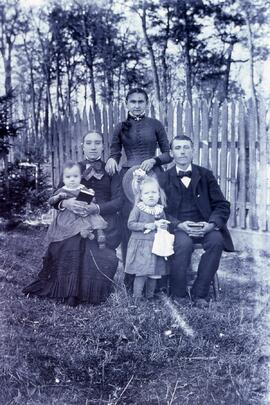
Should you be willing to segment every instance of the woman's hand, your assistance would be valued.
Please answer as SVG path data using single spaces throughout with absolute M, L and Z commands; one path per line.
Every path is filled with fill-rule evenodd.
M 97 214 L 99 213 L 99 209 L 97 205 L 95 203 L 91 202 L 90 204 L 87 204 L 86 211 L 87 209 L 87 214 L 90 215 Z
M 62 201 L 61 206 L 71 211 L 75 214 L 82 216 L 87 216 L 88 214 L 88 210 L 86 209 L 90 206 L 85 202 L 79 201 L 77 201 L 75 197 L 72 197 L 72 198 L 65 200 Z
M 109 158 L 105 166 L 105 169 L 108 174 L 111 175 L 115 174 L 119 170 L 117 162 L 113 158 Z
M 145 160 L 141 163 L 140 168 L 146 172 L 150 171 L 154 166 L 156 164 L 156 160 L 153 158 Z

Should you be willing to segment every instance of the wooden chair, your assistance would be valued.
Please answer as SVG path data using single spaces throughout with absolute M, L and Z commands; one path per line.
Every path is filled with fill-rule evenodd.
M 218 277 L 217 273 L 216 273 L 213 280 L 212 280 L 211 284 L 213 291 L 214 300 L 218 302 L 220 290 L 221 291 Z M 195 263 L 192 263 L 195 261 L 194 259 L 192 260 L 191 258 L 190 273 L 191 275 L 197 272 L 198 263 L 197 263 L 196 264 L 196 270 L 195 267 Z M 203 248 L 201 243 L 197 243 L 193 245 L 194 249 L 193 253 L 199 250 L 203 249 Z M 196 260 L 196 262 L 198 261 Z

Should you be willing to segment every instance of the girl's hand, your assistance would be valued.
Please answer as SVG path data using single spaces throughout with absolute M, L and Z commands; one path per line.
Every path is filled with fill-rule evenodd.
M 108 174 L 111 175 L 115 174 L 119 169 L 118 170 L 118 165 L 116 161 L 114 160 L 116 159 L 110 158 L 109 158 L 105 166 L 105 169 Z
M 167 230 L 168 228 L 168 224 L 171 222 L 164 219 L 160 219 L 160 220 L 155 221 L 156 227 L 162 229 Z
M 150 171 L 154 166 L 156 164 L 156 160 L 153 158 L 145 160 L 141 163 L 140 168 L 146 172 Z
M 145 224 L 145 229 L 151 231 L 155 230 L 156 228 L 156 224 L 154 223 L 147 223 L 149 224 Z

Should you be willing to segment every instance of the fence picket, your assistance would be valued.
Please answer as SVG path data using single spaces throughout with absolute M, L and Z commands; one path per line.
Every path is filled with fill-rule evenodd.
M 108 125 L 108 118 L 106 105 L 104 103 L 102 112 L 103 122 L 103 128 L 104 146 L 104 159 L 107 160 L 109 155 L 110 139 Z
M 82 147 L 81 143 L 82 137 L 84 134 L 82 130 L 81 119 L 79 110 L 77 110 L 76 117 L 75 127 L 75 131 L 77 150 L 77 159 L 79 162 L 82 158 Z
M 201 105 L 201 116 L 202 124 L 201 143 L 202 143 L 201 148 L 201 165 L 208 168 L 209 164 L 209 123 L 208 112 L 208 108 L 206 100 L 203 100 L 202 104 Z
M 90 105 L 89 112 L 89 129 L 90 131 L 95 129 L 95 122 L 94 113 L 92 108 Z
M 230 197 L 229 199 L 231 203 L 231 213 L 229 222 L 231 227 L 237 227 L 237 205 L 236 203 L 237 197 L 236 195 L 237 191 L 236 187 L 237 179 L 236 152 L 237 154 L 236 145 L 236 140 L 235 117 L 235 104 L 233 101 L 231 104 L 231 131 L 230 136 L 231 134 L 230 151 Z
M 192 115 L 191 106 L 189 102 L 187 101 L 185 104 L 185 108 L 184 112 L 185 116 L 184 124 L 185 126 L 185 134 L 190 137 L 193 138 L 192 121 Z
M 213 106 L 212 118 L 211 139 L 211 168 L 213 172 L 213 173 L 217 178 L 218 172 L 218 134 L 219 114 L 219 105 L 218 100 L 215 100 Z
M 168 108 L 168 112 L 167 116 L 168 122 L 168 129 L 167 133 L 169 141 L 173 138 L 174 134 L 173 132 L 174 124 L 174 114 L 173 107 L 171 103 L 169 103 Z
M 260 158 L 258 175 L 259 179 L 260 187 L 259 210 L 259 215 L 260 229 L 264 231 L 270 230 L 269 229 L 267 207 L 267 198 L 269 190 L 268 177 L 268 158 L 267 154 L 268 150 L 268 137 L 266 131 L 266 111 L 264 102 L 260 99 L 259 108 L 259 117 L 260 139 Z
M 248 177 L 249 175 L 248 184 L 248 197 L 250 205 L 249 212 L 249 227 L 254 230 L 258 230 L 258 222 L 256 210 L 256 189 L 257 191 L 256 182 L 256 152 L 257 130 L 257 121 L 254 103 L 251 98 L 248 103 L 248 123 L 247 127 L 249 143 L 249 170 Z
M 194 163 L 199 164 L 200 152 L 200 105 L 198 100 L 196 100 L 194 107 L 194 131 L 193 135 L 194 151 Z
M 231 204 L 231 213 L 229 225 L 233 227 L 249 228 L 255 230 L 269 231 L 270 224 L 269 211 L 269 191 L 268 167 L 269 134 L 266 129 L 266 108 L 261 100 L 259 104 L 260 110 L 260 126 L 256 127 L 256 117 L 253 103 L 249 101 L 247 111 L 244 103 L 232 101 L 228 106 L 226 100 L 220 107 L 219 102 L 215 99 L 210 113 L 206 100 L 196 100 L 192 108 L 187 101 L 184 105 L 179 101 L 175 104 L 171 103 L 167 105 L 168 138 L 185 133 L 193 138 L 194 146 L 194 162 L 211 168 L 215 176 L 219 178 L 221 187 Z M 53 186 L 57 185 L 63 164 L 68 158 L 77 161 L 82 160 L 81 136 L 89 130 L 102 130 L 104 137 L 104 158 L 108 158 L 113 129 L 117 123 L 126 120 L 126 109 L 124 104 L 103 104 L 101 110 L 98 106 L 95 111 L 90 107 L 88 111 L 84 108 L 82 112 L 76 111 L 74 115 L 72 110 L 69 116 L 51 118 L 48 139 L 42 138 L 35 139 L 30 131 L 15 144 L 21 151 L 14 151 L 14 156 L 22 156 L 26 151 L 31 150 L 34 141 L 39 149 L 50 155 L 51 161 Z M 154 104 L 149 104 L 149 115 L 161 118 L 162 111 L 154 110 Z M 126 158 L 124 152 L 121 161 Z
M 221 139 L 220 166 L 220 187 L 226 197 L 227 183 L 227 152 L 228 130 L 228 108 L 227 101 L 225 100 L 222 106 L 222 122 Z
M 176 120 L 176 127 L 177 135 L 182 135 L 183 133 L 183 124 L 182 120 L 183 110 L 182 105 L 179 100 L 177 103 L 176 110 L 176 115 L 177 113 Z
M 240 227 L 245 230 L 246 227 L 246 159 L 245 136 L 245 123 L 244 106 L 242 101 L 240 101 L 239 106 L 239 159 L 239 180 L 238 195 L 239 217 Z
M 102 132 L 102 128 L 101 113 L 99 106 L 97 105 L 95 109 L 95 130 L 99 132 Z

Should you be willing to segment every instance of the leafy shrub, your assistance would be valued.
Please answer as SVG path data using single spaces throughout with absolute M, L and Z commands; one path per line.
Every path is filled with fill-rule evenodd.
M 8 217 L 19 214 L 22 214 L 26 211 L 46 208 L 46 202 L 51 194 L 51 187 L 49 184 L 49 176 L 43 168 L 42 166 L 38 165 L 37 181 L 36 179 L 34 167 L 22 166 L 18 164 L 10 164 L 8 170 L 8 174 L 9 188 L 7 189 L 3 181 L 3 176 L 1 176 L 0 187 L 0 197 L 1 201 L 0 208 L 0 215 L 4 217 Z

